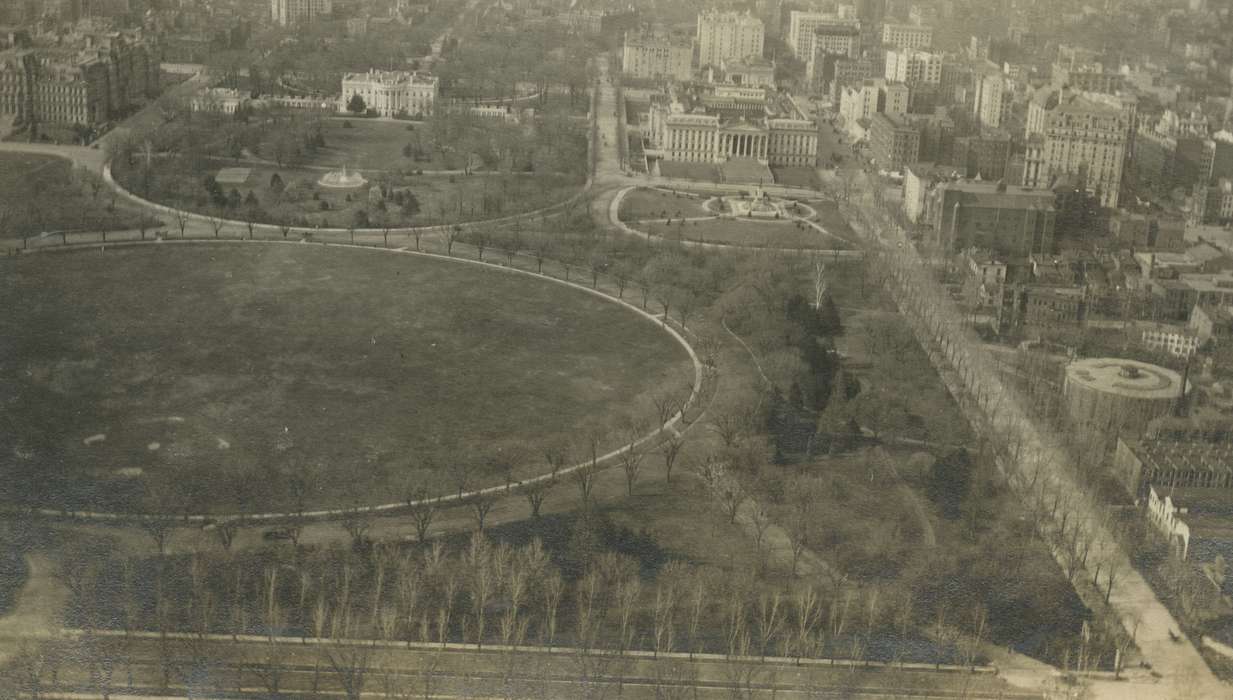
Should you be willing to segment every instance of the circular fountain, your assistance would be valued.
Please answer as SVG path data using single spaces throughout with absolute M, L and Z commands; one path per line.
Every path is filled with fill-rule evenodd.
M 322 176 L 318 181 L 318 185 L 329 188 L 342 189 L 349 189 L 361 187 L 368 182 L 359 172 L 351 171 L 344 165 L 341 171 L 331 171 Z
M 722 204 L 726 205 L 731 215 L 737 217 L 774 218 L 782 215 L 781 205 L 771 199 L 762 189 L 759 188 L 739 197 L 728 197 L 722 198 Z

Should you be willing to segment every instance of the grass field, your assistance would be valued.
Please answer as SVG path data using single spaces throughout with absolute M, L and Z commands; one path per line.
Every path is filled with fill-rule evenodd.
M 688 195 L 684 193 L 671 193 L 655 189 L 638 188 L 626 194 L 621 203 L 619 214 L 620 220 L 628 222 L 651 218 L 671 218 L 706 216 L 710 214 L 701 206 L 707 196 Z
M 0 277 L 0 324 L 14 330 L 0 353 L 0 393 L 15 410 L 0 411 L 0 451 L 20 457 L 7 462 L 0 491 L 4 500 L 89 508 L 250 511 L 295 508 L 302 499 L 312 506 L 399 501 L 409 481 L 438 493 L 504 481 L 493 464 L 498 453 L 513 463 L 515 477 L 543 471 L 543 446 L 563 440 L 581 460 L 578 436 L 587 425 L 601 427 L 607 449 L 625 442 L 616 430 L 627 418 L 650 416 L 649 393 L 667 385 L 686 386 L 691 376 L 685 352 L 651 323 L 593 297 L 529 278 L 423 258 L 302 246 L 223 246 L 193 245 L 40 255 L 10 259 Z M 302 475 L 313 487 L 298 500 L 294 486 Z
M 428 128 L 423 124 L 414 124 L 366 120 L 362 118 L 345 120 L 351 127 L 343 127 L 344 120 L 333 119 L 323 121 L 326 146 L 313 157 L 313 165 L 335 167 L 347 166 L 353 169 L 394 170 L 409 168 L 426 169 L 444 169 L 445 165 L 438 159 L 435 151 L 428 148 L 423 149 L 429 160 L 418 160 L 404 156 L 402 152 L 403 147 L 425 137 L 415 132 Z
M 565 200 L 580 189 L 581 183 L 568 176 L 551 174 L 455 175 L 387 175 L 384 181 L 392 188 L 413 194 L 418 203 L 418 211 L 404 216 L 400 206 L 387 199 L 384 214 L 369 200 L 370 188 L 383 176 L 366 172 L 369 184 L 353 189 L 332 189 L 317 186 L 324 171 L 306 168 L 243 165 L 251 170 L 246 182 L 240 185 L 222 184 L 228 193 L 233 187 L 243 200 L 252 192 L 259 204 L 258 222 L 342 228 L 356 223 L 356 213 L 364 210 L 369 222 L 361 228 L 379 228 L 384 216 L 395 226 L 435 225 L 445 221 L 468 221 L 506 216 L 542 208 Z M 129 167 L 113 171 L 125 187 L 140 195 L 206 214 L 218 214 L 225 218 L 244 219 L 249 208 L 243 205 L 221 210 L 211 205 L 199 176 L 185 179 L 182 165 L 174 158 L 155 162 L 150 189 L 146 189 L 138 167 Z M 270 187 L 271 179 L 277 172 L 287 188 L 278 194 Z M 214 161 L 211 175 L 228 164 Z
M 684 222 L 683 227 L 678 220 L 669 226 L 662 221 L 644 222 L 637 225 L 638 229 L 666 239 L 680 238 L 692 241 L 761 247 L 778 248 L 849 249 L 851 245 L 834 237 L 824 235 L 809 227 L 799 226 L 794 222 L 745 220 L 733 218 L 717 218 L 706 220 Z
M 104 187 L 95 192 L 81 174 L 73 172 L 69 161 L 52 156 L 12 152 L 0 153 L 0 238 L 27 236 L 48 232 L 132 228 L 137 226 L 140 214 L 120 201 L 114 201 L 111 192 Z

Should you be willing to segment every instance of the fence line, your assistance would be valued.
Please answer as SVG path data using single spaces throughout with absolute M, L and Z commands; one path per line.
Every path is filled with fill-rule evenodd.
M 659 317 L 623 298 L 600 290 L 597 273 L 593 287 L 538 271 L 446 254 L 355 243 L 323 242 L 318 245 L 418 256 L 475 265 L 552 282 L 580 290 L 624 307 L 657 324 L 677 341 L 688 353 L 694 369 L 694 377 L 689 396 L 665 423 L 649 434 L 600 456 L 592 463 L 589 459 L 559 470 L 514 482 L 426 499 L 387 503 L 377 505 L 298 512 L 281 512 L 221 514 L 114 513 L 48 508 L 5 508 L 1 510 L 23 516 L 123 524 L 158 522 L 203 525 L 220 522 L 233 522 L 238 524 L 265 525 L 287 522 L 303 523 L 369 515 L 401 515 L 425 506 L 464 505 L 484 497 L 517 493 L 532 487 L 555 484 L 560 478 L 594 469 L 607 468 L 625 452 L 637 449 L 673 431 L 677 424 L 685 421 L 685 415 L 699 400 L 705 378 L 703 364 L 693 347 L 666 317 Z M 123 247 L 168 243 L 183 244 L 239 243 L 302 245 L 299 240 L 183 238 L 179 239 L 129 240 L 102 244 Z M 81 244 L 56 244 L 30 249 L 27 253 L 47 251 L 82 250 L 94 248 L 94 243 Z M 542 262 L 551 262 L 564 267 L 568 278 L 569 264 L 545 258 Z M 537 269 L 542 267 L 539 258 L 531 258 Z M 455 243 L 456 247 L 477 249 L 473 246 Z M 506 255 L 511 260 L 520 254 Z

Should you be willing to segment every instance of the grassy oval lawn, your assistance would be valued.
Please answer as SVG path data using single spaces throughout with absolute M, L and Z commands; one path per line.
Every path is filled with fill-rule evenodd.
M 601 427 L 609 450 L 625 441 L 624 424 L 631 418 L 650 419 L 650 395 L 666 387 L 686 388 L 693 375 L 686 351 L 652 322 L 583 292 L 522 275 L 415 256 L 300 245 L 166 245 L 33 255 L 4 260 L 0 278 L 0 326 L 10 330 L 0 353 L 0 500 L 94 509 L 219 512 L 275 510 L 398 501 L 409 488 L 422 485 L 435 494 L 505 481 L 501 463 L 512 463 L 514 478 L 544 471 L 544 446 L 562 440 L 577 462 L 584 431 Z

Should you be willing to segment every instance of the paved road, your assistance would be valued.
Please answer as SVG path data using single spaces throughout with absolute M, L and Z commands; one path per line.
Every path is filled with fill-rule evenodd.
M 364 696 L 391 697 L 386 688 L 418 696 L 518 697 L 579 698 L 617 695 L 630 698 L 692 697 L 701 700 L 731 698 L 737 685 L 745 698 L 815 698 L 819 697 L 902 698 L 1039 698 L 1039 694 L 1017 692 L 993 674 L 951 670 L 845 667 L 815 661 L 801 666 L 790 661 L 730 660 L 720 657 L 690 659 L 685 655 L 656 659 L 645 653 L 638 656 L 584 655 L 574 650 L 549 651 L 541 648 L 475 650 L 458 648 L 443 651 L 433 646 L 407 648 L 399 644 L 375 646 L 305 643 L 271 643 L 255 637 L 233 641 L 225 637 L 160 639 L 154 634 L 146 638 L 96 638 L 80 647 L 65 642 L 65 656 L 95 659 L 93 664 L 64 664 L 57 679 L 62 689 L 97 698 L 105 690 L 132 694 L 197 695 L 226 693 L 243 697 L 270 697 L 276 688 L 281 695 L 343 696 L 342 672 L 357 670 Z M 119 658 L 112 669 L 109 683 L 100 678 L 98 659 Z
M 1032 475 L 1038 474 L 1033 488 L 1064 497 L 1066 504 L 1056 512 L 1059 520 L 1066 514 L 1072 531 L 1078 522 L 1084 531 L 1092 534 L 1089 567 L 1101 562 L 1103 570 L 1090 576 L 1105 590 L 1110 586 L 1110 571 L 1115 572 L 1109 601 L 1127 629 L 1135 631 L 1135 640 L 1143 656 L 1164 679 L 1156 685 L 1096 684 L 1093 689 L 1097 697 L 1122 698 L 1233 698 L 1233 688 L 1217 680 L 1189 639 L 1174 643 L 1169 635 L 1180 627 L 1124 553 L 1106 526 L 1105 514 L 1096 503 L 1078 496 L 1086 491 L 1068 467 L 1070 461 L 1057 436 L 1038 426 L 1022 407 L 1014 388 L 1003 385 L 994 361 L 976 338 L 964 330 L 962 314 L 932 277 L 926 262 L 921 260 L 902 232 L 887 223 L 867 231 L 886 247 L 896 251 L 903 281 L 899 301 L 906 315 L 917 322 L 917 328 L 927 348 L 934 337 L 940 337 L 957 370 L 951 374 L 964 384 L 955 391 L 978 425 L 985 416 L 991 420 L 987 428 L 993 435 L 1015 435 L 1023 444 L 1016 464 L 1010 465 L 1009 478 L 1024 491 Z M 861 196 L 859 204 L 876 221 L 880 220 L 869 198 Z M 969 397 L 987 397 L 982 405 Z

